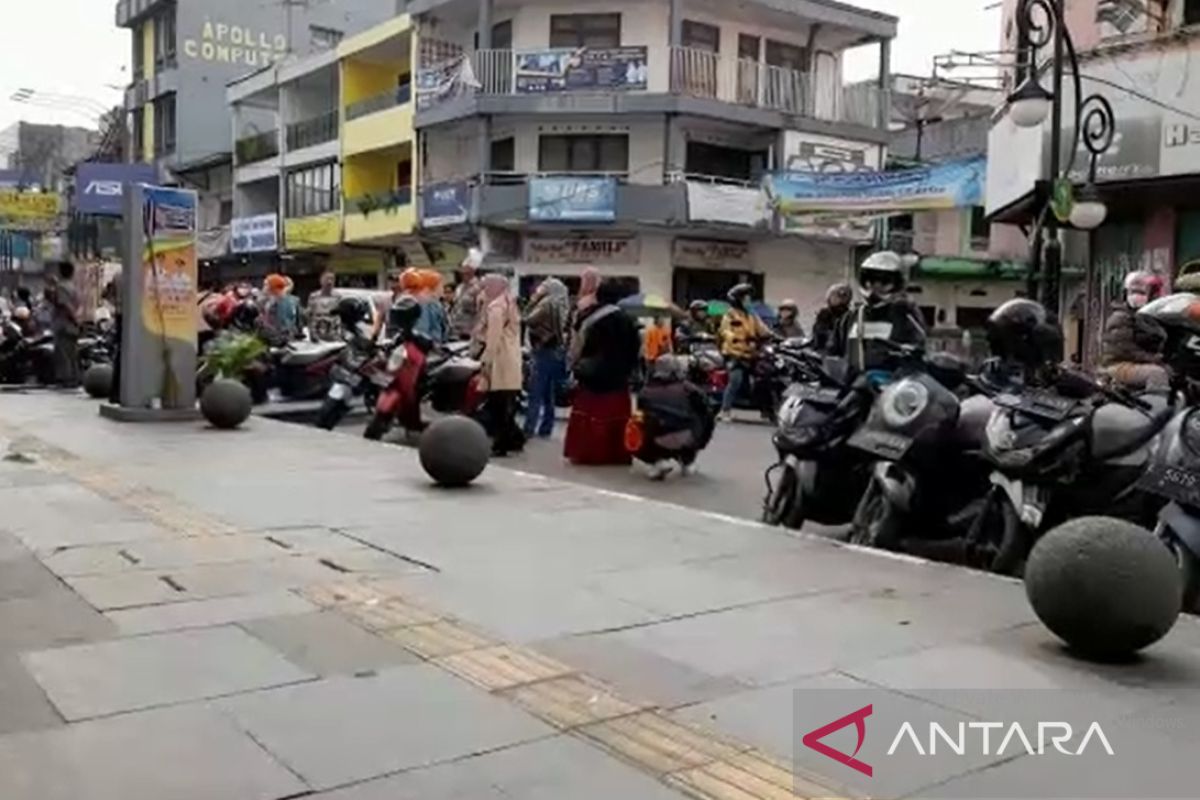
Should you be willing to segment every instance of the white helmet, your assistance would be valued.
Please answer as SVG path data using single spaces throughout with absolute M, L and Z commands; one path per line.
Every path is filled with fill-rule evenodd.
M 908 264 L 905 258 L 892 251 L 878 251 L 867 257 L 860 265 L 858 271 L 858 280 L 860 291 L 868 298 L 891 294 L 903 290 L 906 282 L 906 269 Z

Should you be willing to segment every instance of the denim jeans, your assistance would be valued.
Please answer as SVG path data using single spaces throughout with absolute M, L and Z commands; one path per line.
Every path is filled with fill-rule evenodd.
M 535 435 L 548 437 L 553 433 L 556 409 L 555 398 L 557 390 L 564 378 L 565 368 L 565 360 L 563 352 L 558 349 L 537 349 L 533 355 L 531 390 L 527 399 L 527 406 L 524 429 L 527 436 L 531 437 Z
M 731 361 L 728 366 L 728 382 L 725 391 L 722 404 L 722 412 L 728 412 L 732 411 L 735 401 L 745 381 L 747 367 L 743 362 Z

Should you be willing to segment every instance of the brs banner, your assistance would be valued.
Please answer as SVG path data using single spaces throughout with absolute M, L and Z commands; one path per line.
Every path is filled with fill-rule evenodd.
M 849 214 L 881 214 L 983 206 L 987 156 L 980 156 L 894 171 L 872 171 L 849 173 L 779 172 L 767 177 L 767 190 L 781 212 L 788 215 Z
M 635 91 L 647 89 L 648 67 L 648 52 L 646 47 L 594 48 L 581 47 L 567 50 L 560 49 L 516 53 L 515 89 L 518 94 L 541 94 L 580 91 Z

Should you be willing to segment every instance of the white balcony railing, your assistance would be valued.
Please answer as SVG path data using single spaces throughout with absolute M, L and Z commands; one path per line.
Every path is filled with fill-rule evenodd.
M 812 73 L 772 66 L 752 60 L 727 58 L 704 50 L 678 47 L 670 50 L 670 77 L 668 91 L 673 94 L 773 110 L 835 122 L 846 122 L 874 127 L 878 125 L 880 96 L 878 88 L 868 85 L 841 87 L 815 79 Z M 468 81 L 476 92 L 487 95 L 517 95 L 516 57 L 513 50 L 480 50 L 470 53 L 470 75 Z

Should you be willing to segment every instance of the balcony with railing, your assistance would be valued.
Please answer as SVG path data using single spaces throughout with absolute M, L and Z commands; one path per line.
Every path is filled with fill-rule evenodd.
M 277 130 L 273 129 L 238 139 L 235 145 L 236 162 L 240 166 L 266 160 L 279 155 L 279 138 Z
M 381 242 L 411 235 L 416 225 L 416 211 L 412 187 L 406 185 L 383 191 L 344 197 L 345 220 L 345 238 L 347 242 L 356 243 Z
M 548 81 L 544 74 L 524 73 L 520 62 L 530 54 L 509 50 L 477 50 L 442 63 L 426 65 L 419 73 L 418 110 L 424 113 L 462 97 L 490 98 L 513 97 L 540 98 L 599 91 L 611 95 L 652 95 L 665 91 L 670 95 L 814 118 L 830 122 L 875 127 L 879 125 L 880 90 L 870 85 L 843 86 L 819 79 L 824 75 L 769 65 L 758 61 L 732 58 L 693 48 L 675 47 L 669 49 L 669 60 L 657 61 L 653 50 L 647 56 L 639 78 L 629 79 L 629 64 L 622 63 L 605 70 L 596 69 L 590 74 L 556 76 Z M 615 85 L 596 85 L 594 75 L 616 76 Z M 669 81 L 651 71 L 656 66 L 669 68 Z
M 345 129 L 343 133 L 343 155 L 350 155 L 397 146 L 414 138 L 412 119 L 412 89 L 410 83 L 406 82 L 394 88 L 347 104 L 345 108 Z
M 310 118 L 286 125 L 286 144 L 289 152 L 317 146 L 336 140 L 339 132 L 339 113 L 334 109 Z

